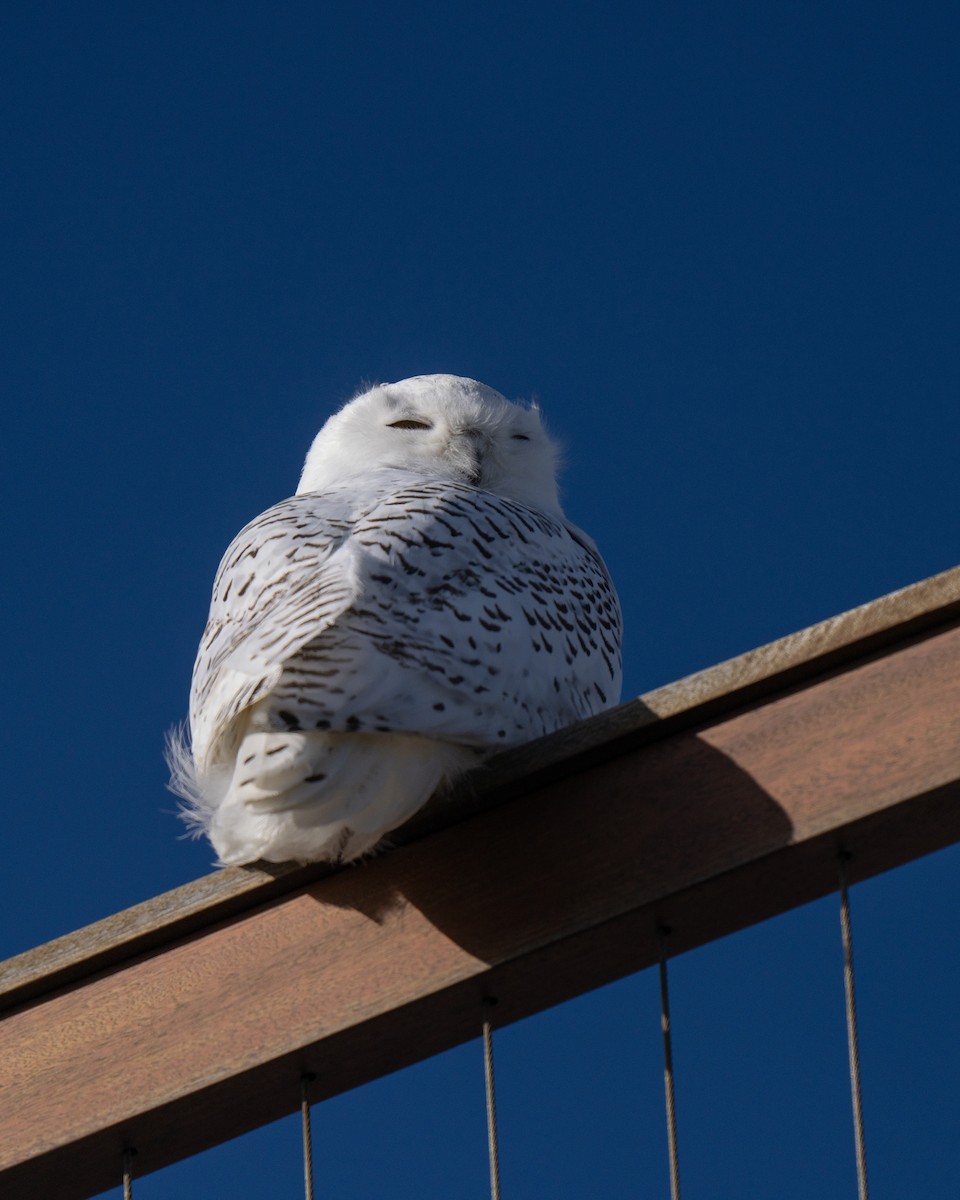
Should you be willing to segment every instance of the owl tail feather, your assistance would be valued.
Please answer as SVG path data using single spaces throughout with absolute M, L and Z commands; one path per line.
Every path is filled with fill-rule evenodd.
M 196 838 L 206 835 L 219 799 L 228 788 L 231 770 L 224 767 L 201 774 L 192 752 L 187 724 L 183 722 L 168 730 L 163 754 L 171 775 L 166 787 L 181 800 L 179 815 L 188 828 L 188 836 Z
M 179 792 L 187 801 L 186 821 L 209 835 L 223 865 L 265 861 L 352 861 L 373 850 L 385 834 L 411 817 L 439 787 L 477 763 L 477 753 L 462 747 L 412 735 L 251 730 L 241 737 L 231 777 L 197 781 L 190 770 L 192 763 L 167 753 Z

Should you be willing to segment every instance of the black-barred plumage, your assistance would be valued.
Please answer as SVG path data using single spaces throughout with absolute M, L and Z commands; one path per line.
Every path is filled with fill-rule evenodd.
M 173 745 L 175 787 L 188 799 L 190 820 L 209 833 L 222 862 L 345 859 L 361 856 L 424 803 L 436 786 L 474 765 L 479 754 L 539 737 L 616 703 L 619 697 L 621 620 L 616 594 L 594 543 L 564 519 L 555 496 L 554 453 L 535 409 L 522 409 L 480 384 L 450 376 L 427 376 L 371 390 L 329 420 L 310 450 L 298 494 L 279 503 L 244 528 L 225 554 L 215 582 L 210 614 L 195 666 L 190 717 L 192 751 Z

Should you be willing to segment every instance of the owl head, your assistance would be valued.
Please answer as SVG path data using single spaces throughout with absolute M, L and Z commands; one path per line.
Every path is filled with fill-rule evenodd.
M 513 404 L 496 391 L 472 379 L 437 373 L 377 386 L 353 399 L 325 423 L 309 449 L 297 493 L 319 491 L 354 476 L 382 467 L 409 470 L 427 477 L 468 484 L 547 512 L 560 513 L 556 479 L 558 450 L 544 430 L 538 408 Z

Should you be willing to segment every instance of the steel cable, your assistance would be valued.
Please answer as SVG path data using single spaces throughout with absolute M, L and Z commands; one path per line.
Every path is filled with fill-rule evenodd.
M 485 1089 L 491 1200 L 500 1200 L 500 1177 L 493 1055 L 492 1030 L 487 1011 L 496 1001 L 486 998 L 484 1004 L 485 1010 L 482 1028 L 483 1034 L 484 1066 Z
M 661 1022 L 664 1050 L 664 1082 L 670 1175 L 670 1188 L 671 1200 L 680 1200 L 680 1187 L 674 1078 L 666 948 L 666 938 L 671 929 L 660 925 L 657 929 L 661 1004 Z
M 869 1195 L 867 1174 L 857 1018 L 852 933 L 847 878 L 847 862 L 851 856 L 842 851 L 839 857 L 840 896 L 841 900 L 840 911 L 844 967 L 844 981 L 848 1050 L 859 1200 L 868 1200 Z
M 303 1153 L 305 1200 L 314 1200 L 312 1149 L 312 1139 L 309 1085 L 315 1080 L 316 1076 L 310 1073 L 306 1073 L 301 1076 L 301 1118 Z
M 132 1200 L 132 1160 L 136 1153 L 133 1148 L 128 1148 L 123 1151 L 122 1158 L 122 1174 L 123 1200 Z

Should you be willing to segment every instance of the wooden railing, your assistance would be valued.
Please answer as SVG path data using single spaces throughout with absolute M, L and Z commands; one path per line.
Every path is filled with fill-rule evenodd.
M 146 1173 L 291 1112 L 299 1105 L 301 1074 L 314 1073 L 313 1098 L 333 1095 L 478 1035 L 486 998 L 496 1000 L 496 1023 L 511 1022 L 657 961 L 657 928 L 668 926 L 671 954 L 686 950 L 835 890 L 841 852 L 854 882 L 960 840 L 960 567 L 667 687 L 495 761 L 398 833 L 392 850 L 352 869 L 231 867 L 0 965 L 0 1193 L 6 1198 L 85 1197 L 116 1184 L 124 1148 L 136 1148 L 136 1174 Z

